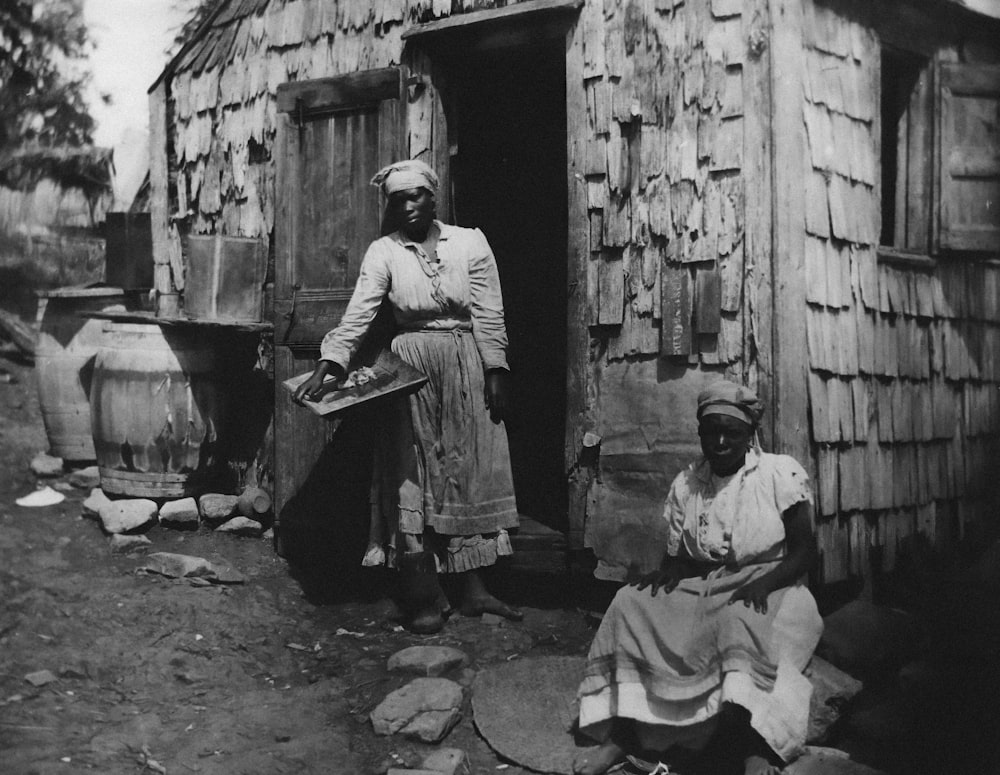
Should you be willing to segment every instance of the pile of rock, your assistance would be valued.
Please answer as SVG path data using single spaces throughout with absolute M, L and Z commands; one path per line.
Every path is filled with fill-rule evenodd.
M 157 523 L 164 527 L 182 530 L 193 530 L 206 526 L 218 532 L 250 537 L 260 537 L 265 533 L 267 520 L 270 510 L 270 499 L 262 489 L 250 488 L 240 496 L 212 493 L 202 495 L 198 498 L 190 497 L 158 503 L 148 498 L 130 498 L 110 499 L 99 487 L 95 487 L 83 504 L 83 515 L 98 520 L 105 531 L 111 535 L 130 534 L 145 530 Z

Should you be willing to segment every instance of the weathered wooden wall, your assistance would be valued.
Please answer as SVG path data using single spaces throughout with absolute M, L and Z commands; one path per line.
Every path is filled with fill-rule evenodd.
M 696 452 L 694 399 L 702 384 L 720 374 L 754 380 L 753 365 L 742 357 L 754 335 L 745 320 L 749 301 L 743 278 L 767 261 L 766 251 L 747 263 L 744 258 L 744 67 L 749 56 L 755 68 L 765 67 L 749 38 L 759 21 L 742 12 L 758 4 L 734 0 L 684 3 L 673 0 L 600 0 L 585 3 L 571 35 L 578 47 L 579 67 L 568 67 L 568 92 L 582 94 L 568 128 L 581 139 L 576 151 L 582 170 L 573 180 L 586 192 L 586 260 L 574 282 L 586 301 L 583 324 L 590 327 L 591 348 L 583 348 L 584 369 L 575 363 L 590 410 L 588 428 L 602 437 L 600 471 L 570 522 L 586 526 L 586 541 L 612 566 L 653 561 L 648 532 L 656 527 L 661 497 L 674 473 Z M 220 232 L 268 239 L 274 223 L 274 161 L 271 156 L 276 128 L 275 91 L 281 83 L 398 64 L 403 58 L 402 32 L 414 23 L 504 3 L 386 0 L 380 3 L 308 0 L 234 0 L 212 21 L 208 32 L 178 60 L 169 83 L 174 197 L 171 213 L 187 214 L 192 233 Z M 411 118 L 410 154 L 447 152 L 445 144 L 423 135 L 434 122 Z M 437 111 L 433 102 L 410 109 Z
M 961 257 L 945 254 L 906 262 L 879 255 L 880 213 L 879 55 L 882 39 L 900 32 L 891 3 L 880 7 L 805 0 L 802 37 L 805 65 L 801 111 L 808 141 L 801 194 L 805 203 L 805 261 L 809 407 L 817 489 L 823 579 L 827 582 L 870 573 L 874 547 L 884 569 L 892 569 L 902 540 L 919 531 L 933 541 L 954 541 L 970 520 L 979 518 L 996 493 L 994 468 L 1000 446 L 1000 267 L 991 255 Z M 939 61 L 965 59 L 977 49 L 964 46 L 960 28 L 928 18 L 919 23 L 922 41 Z
M 601 560 L 597 574 L 614 579 L 627 568 L 647 569 L 657 563 L 663 547 L 662 501 L 674 475 L 698 454 L 694 412 L 697 393 L 706 383 L 723 375 L 756 383 L 756 360 L 746 356 L 760 345 L 752 317 L 758 273 L 769 272 L 769 250 L 747 253 L 748 232 L 761 235 L 760 221 L 747 222 L 747 191 L 757 192 L 754 175 L 764 163 L 762 146 L 746 145 L 758 125 L 756 86 L 766 67 L 759 44 L 766 33 L 757 3 L 729 0 L 698 2 L 610 0 L 586 3 L 582 11 L 583 77 L 586 95 L 586 149 L 583 170 L 590 224 L 585 278 L 587 320 L 591 333 L 587 387 L 591 430 L 601 437 L 599 465 L 589 485 L 584 539 Z M 769 218 L 753 205 L 751 218 Z
M 587 0 L 567 39 L 567 82 L 571 288 L 571 324 L 568 470 L 579 455 L 570 518 L 583 539 L 602 558 L 601 575 L 618 576 L 630 564 L 647 567 L 659 557 L 656 534 L 663 493 L 680 466 L 697 453 L 693 400 L 704 383 L 721 373 L 759 388 L 773 409 L 768 441 L 775 448 L 801 452 L 816 476 L 825 580 L 868 572 L 870 547 L 881 546 L 890 567 L 900 538 L 919 529 L 937 538 L 979 510 L 998 430 L 995 352 L 1000 321 L 994 264 L 941 259 L 913 268 L 879 261 L 879 42 L 874 5 L 796 0 Z M 190 231 L 269 238 L 274 224 L 276 93 L 278 84 L 398 64 L 404 58 L 402 32 L 415 23 L 505 4 L 488 0 L 232 0 L 177 63 L 169 78 L 172 213 L 186 216 Z M 409 150 L 446 163 L 448 147 L 427 117 L 410 120 Z M 994 50 L 987 42 L 964 48 L 952 25 L 938 56 L 955 59 Z M 881 15 L 892 17 L 896 4 L 930 42 L 943 31 L 900 4 L 881 2 Z M 601 438 L 597 463 L 582 455 L 585 431 Z M 440 103 L 426 100 L 410 112 L 440 112 Z

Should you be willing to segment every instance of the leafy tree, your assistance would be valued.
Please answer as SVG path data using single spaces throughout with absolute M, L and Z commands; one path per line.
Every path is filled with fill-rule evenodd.
M 88 111 L 83 93 L 91 75 L 82 69 L 82 63 L 92 45 L 83 19 L 82 0 L 1 0 L 0 5 L 0 155 L 6 154 L 14 147 L 27 145 L 79 147 L 91 143 L 94 121 Z M 66 74 L 73 67 L 79 68 L 76 74 Z

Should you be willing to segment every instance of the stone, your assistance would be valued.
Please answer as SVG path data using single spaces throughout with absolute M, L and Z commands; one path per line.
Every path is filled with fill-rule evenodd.
M 238 501 L 237 496 L 211 493 L 199 497 L 198 502 L 200 513 L 205 520 L 218 522 L 226 520 L 235 515 Z
M 901 610 L 878 606 L 864 600 L 854 600 L 824 618 L 824 630 L 816 653 L 839 668 L 855 674 L 862 673 L 894 660 L 903 661 L 918 647 L 920 640 L 920 628 L 914 616 Z
M 113 503 L 104 493 L 100 488 L 93 488 L 89 496 L 82 502 L 82 516 L 89 518 L 98 519 L 100 514 L 100 509 L 104 506 Z
M 446 775 L 457 775 L 461 772 L 465 772 L 466 755 L 463 750 L 455 748 L 442 748 L 431 753 L 422 762 L 423 769 Z
M 196 529 L 200 522 L 200 513 L 197 501 L 192 497 L 165 502 L 159 511 L 159 520 L 162 526 L 178 529 Z
M 147 556 L 145 564 L 139 569 L 174 578 L 188 578 L 203 579 L 219 583 L 245 583 L 246 577 L 227 563 L 214 563 L 200 557 L 166 552 L 157 552 Z
M 37 489 L 30 493 L 15 500 L 15 504 L 22 507 L 38 508 L 56 505 L 65 501 L 66 496 L 49 486 L 44 486 Z
M 64 472 L 64 464 L 62 458 L 56 457 L 40 451 L 31 461 L 29 465 L 32 472 L 39 477 L 56 477 L 61 476 Z
M 237 513 L 243 516 L 260 521 L 272 510 L 272 500 L 269 494 L 263 489 L 256 487 L 248 487 L 238 496 L 237 509 Z
M 389 735 L 398 733 L 430 743 L 436 743 L 443 739 L 461 718 L 460 708 L 464 696 L 461 685 L 447 679 L 435 677 L 422 677 L 414 680 L 388 695 L 372 712 L 370 716 L 375 734 Z
M 112 534 L 123 533 L 139 529 L 155 522 L 158 511 L 157 503 L 148 499 L 121 499 L 123 500 L 110 501 L 99 509 L 99 518 L 105 531 Z
M 803 673 L 813 686 L 810 704 L 810 715 L 806 741 L 811 742 L 823 742 L 829 730 L 840 717 L 848 703 L 862 690 L 864 684 L 818 656 L 813 657 Z
M 57 676 L 49 670 L 46 669 L 26 674 L 23 678 L 33 686 L 38 687 L 44 686 L 57 680 Z
M 78 469 L 69 474 L 68 479 L 69 484 L 80 489 L 92 489 L 100 486 L 100 477 L 98 465 Z
M 417 645 L 402 649 L 389 657 L 386 668 L 391 672 L 397 671 L 432 677 L 439 676 L 453 669 L 465 666 L 468 662 L 468 656 L 460 650 L 445 646 L 421 646 Z
M 782 771 L 782 775 L 884 775 L 882 772 L 852 760 L 844 752 L 833 749 L 809 748 L 806 753 L 785 767 Z
M 215 528 L 215 532 L 225 533 L 245 537 L 252 537 L 256 538 L 261 536 L 263 532 L 263 526 L 256 520 L 241 516 L 237 516 L 232 518 Z
M 119 554 L 130 554 L 144 552 L 152 545 L 150 539 L 142 535 L 130 535 L 114 534 L 110 537 L 109 542 L 112 552 Z

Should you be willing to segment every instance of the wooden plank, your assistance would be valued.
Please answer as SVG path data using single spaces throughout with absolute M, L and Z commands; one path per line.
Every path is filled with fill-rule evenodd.
M 853 392 L 851 385 L 843 379 L 834 379 L 835 389 L 831 394 L 831 400 L 836 402 L 837 409 L 836 414 L 839 427 L 839 433 L 842 440 L 846 442 L 855 440 L 854 434 L 855 426 Z M 866 440 L 862 437 L 861 441 Z
M 808 397 L 812 420 L 812 434 L 814 441 L 822 443 L 832 443 L 840 441 L 839 422 L 835 419 L 836 404 L 830 400 L 829 380 L 811 370 L 808 375 Z
M 666 356 L 689 355 L 692 351 L 692 332 L 691 319 L 692 311 L 690 274 L 687 267 L 663 259 L 661 266 L 660 278 L 661 284 L 661 312 L 662 316 L 660 354 Z
M 697 267 L 695 271 L 695 298 L 694 302 L 695 324 L 695 331 L 700 334 L 717 334 L 721 329 L 720 315 L 721 303 L 721 277 L 717 264 L 706 267 Z
M 873 316 L 865 311 L 862 305 L 855 305 L 853 309 L 857 333 L 858 355 L 858 361 L 857 365 L 859 373 L 871 375 L 876 372 L 875 361 L 876 357 L 875 342 L 875 331 L 873 323 Z
M 827 275 L 826 268 L 827 254 L 825 240 L 810 235 L 805 238 L 804 251 L 804 260 L 806 295 L 806 301 L 823 306 L 827 303 Z
M 887 382 L 879 379 L 876 383 L 876 401 L 878 442 L 890 443 L 895 440 L 893 429 L 893 398 L 892 382 Z
M 853 437 L 856 442 L 867 441 L 871 419 L 870 386 L 867 380 L 859 378 L 850 381 L 852 408 L 852 414 L 854 422 Z
M 924 70 L 911 93 L 907 114 L 910 118 L 906 130 L 908 134 L 906 143 L 907 187 L 896 191 L 904 193 L 905 220 L 903 226 L 905 230 L 904 241 L 895 244 L 920 252 L 928 252 L 930 245 L 930 225 L 929 220 L 931 209 L 930 201 L 933 172 L 930 155 L 920 150 L 930 148 L 932 129 L 931 118 L 934 114 L 934 94 L 930 71 Z
M 563 456 L 564 471 L 568 471 L 568 500 L 569 544 L 574 549 L 582 548 L 589 482 L 588 467 L 578 465 L 584 434 L 593 431 L 594 423 L 588 408 L 590 389 L 589 355 L 590 333 L 587 325 L 600 315 L 598 310 L 588 313 L 599 290 L 597 272 L 591 272 L 589 268 L 599 269 L 602 259 L 591 258 L 586 187 L 582 185 L 586 148 L 589 132 L 587 89 L 584 79 L 584 26 L 579 19 L 567 31 L 565 64 L 567 165 L 566 174 L 567 208 L 567 326 L 566 431 Z
M 842 520 L 834 518 L 820 523 L 817 527 L 817 537 L 819 548 L 822 583 L 829 584 L 846 580 L 849 575 L 849 539 L 845 524 Z
M 827 360 L 827 347 L 824 340 L 827 330 L 824 321 L 826 313 L 823 309 L 810 306 L 807 309 L 806 322 L 808 362 L 811 368 L 826 371 L 832 371 L 831 367 Z
M 819 171 L 807 168 L 805 175 L 804 205 L 805 209 L 805 228 L 809 233 L 818 237 L 826 238 L 830 236 L 830 206 L 827 182 L 825 176 Z
M 819 513 L 823 516 L 835 516 L 839 510 L 839 454 L 836 448 L 825 445 L 820 445 L 817 450 L 817 488 Z
M 354 108 L 390 99 L 398 99 L 403 93 L 403 74 L 400 68 L 389 67 L 327 78 L 281 84 L 277 90 L 277 111 L 297 115 L 300 107 L 306 116 L 316 112 Z
M 623 247 L 631 242 L 631 198 L 627 193 L 615 192 L 610 195 L 603 213 L 603 232 L 602 241 L 605 246 L 612 247 Z
M 788 106 L 800 106 L 803 101 L 802 77 L 804 69 L 802 39 L 802 4 L 797 0 L 776 0 L 769 5 L 773 18 L 782 20 L 773 26 L 770 42 L 772 72 L 783 74 L 773 80 L 770 105 L 762 112 L 772 115 L 774 220 L 771 274 L 774 348 L 772 365 L 776 384 L 771 397 L 775 420 L 775 450 L 789 454 L 801 461 L 811 460 L 808 426 L 807 382 L 808 378 L 806 333 L 801 323 L 805 316 L 804 255 L 805 215 L 802 181 L 808 168 L 803 124 L 800 110 Z M 754 261 L 767 253 L 754 253 Z M 747 110 L 746 115 L 760 115 L 755 111 Z M 755 193 L 748 190 L 748 199 Z
M 599 273 L 600 295 L 598 322 L 603 325 L 621 325 L 624 317 L 625 289 L 625 275 L 622 251 L 618 250 L 606 249 L 603 253 L 598 269 Z
M 401 38 L 406 39 L 461 32 L 474 32 L 478 34 L 485 28 L 494 27 L 500 24 L 537 24 L 540 17 L 545 15 L 572 12 L 584 6 L 583 0 L 524 0 L 513 5 L 500 8 L 471 11 L 416 25 L 403 32 Z
M 824 265 L 826 276 L 826 304 L 831 307 L 838 308 L 844 306 L 845 298 L 849 303 L 850 295 L 850 286 L 842 288 L 842 274 L 841 263 L 845 260 L 849 261 L 850 253 L 848 246 L 838 246 L 833 239 L 828 239 L 825 244 L 826 250 Z
M 864 447 L 856 446 L 851 446 L 840 450 L 839 460 L 840 472 L 840 506 L 843 511 L 858 511 L 864 509 L 868 506 L 867 479 L 865 468 L 866 457 Z
M 162 81 L 149 93 L 149 127 L 150 135 L 149 148 L 150 170 L 150 222 L 154 265 L 168 266 L 170 262 L 169 229 L 168 230 L 170 207 L 168 188 L 169 175 L 167 110 L 166 81 Z M 162 293 L 169 293 L 175 290 L 169 273 L 159 272 L 154 274 L 156 285 L 155 290 Z
M 840 326 L 839 323 L 840 311 L 827 309 L 819 318 L 824 329 L 822 340 L 825 351 L 823 358 L 828 370 L 837 374 L 841 373 L 839 352 L 840 346 L 838 340 Z

